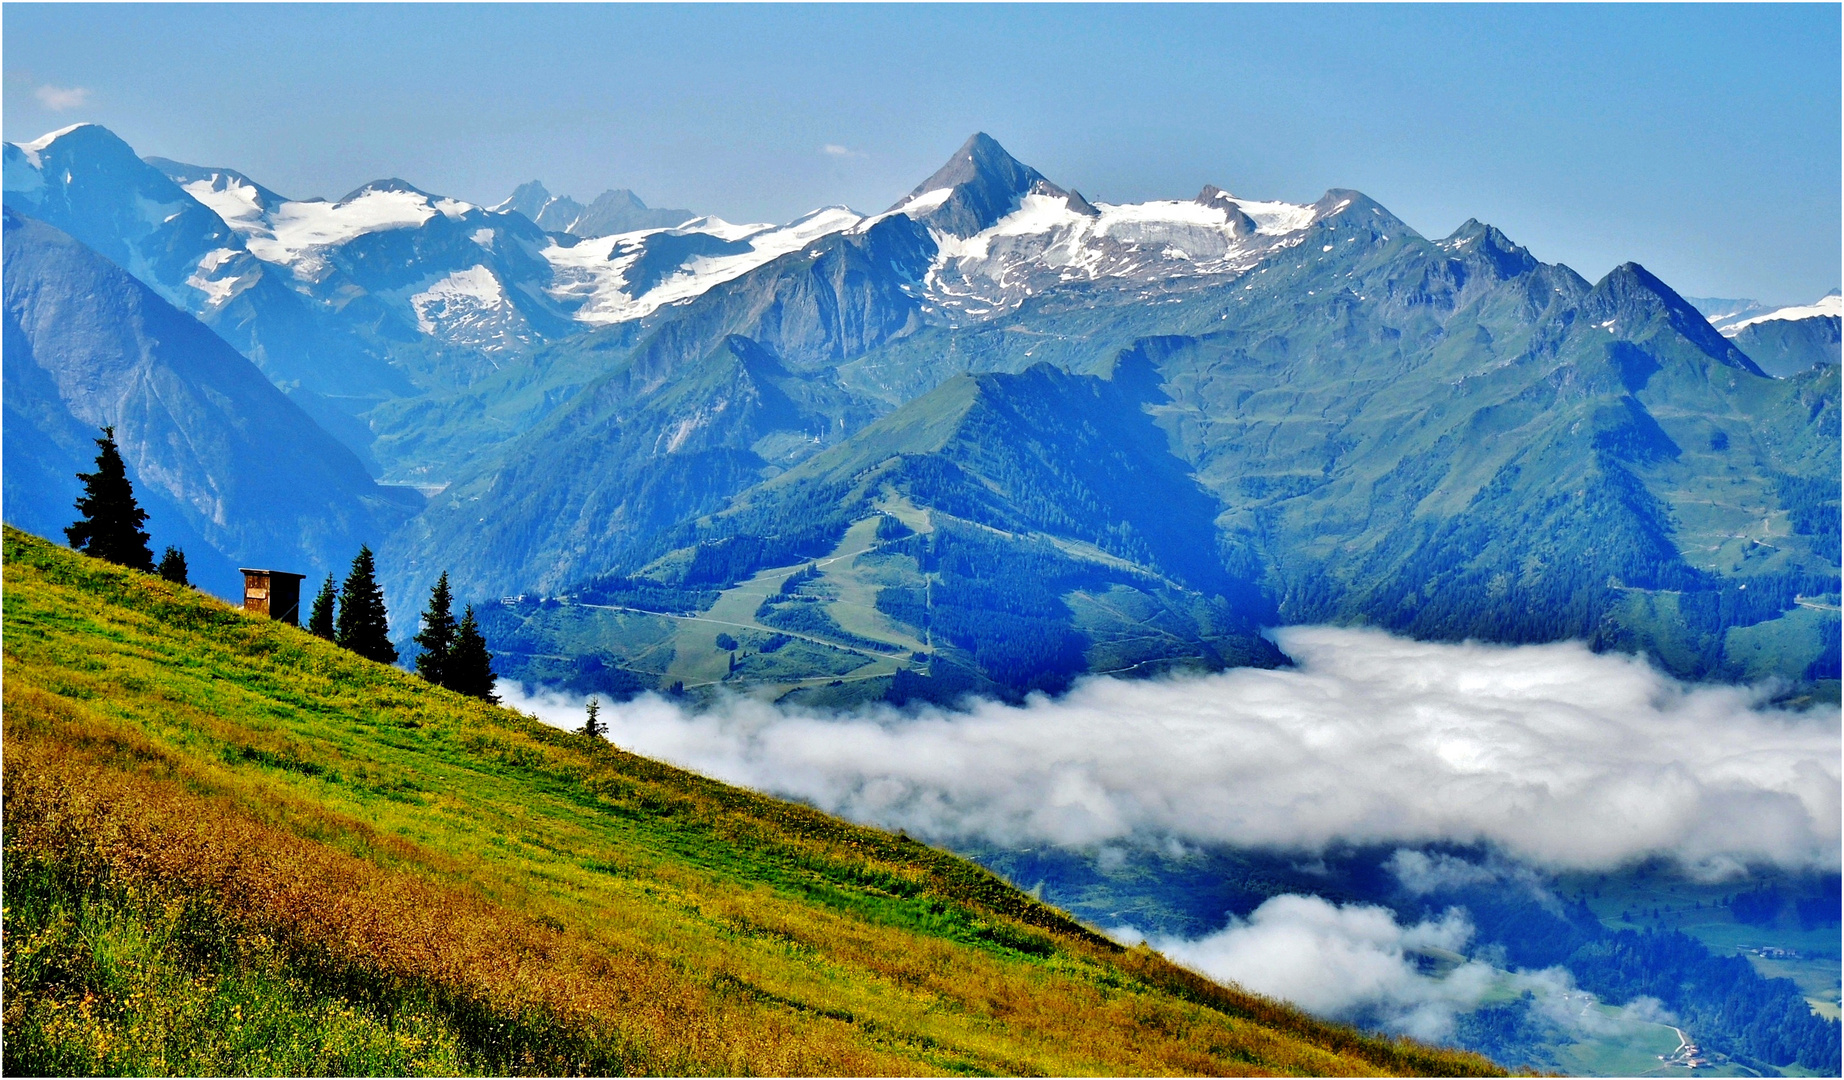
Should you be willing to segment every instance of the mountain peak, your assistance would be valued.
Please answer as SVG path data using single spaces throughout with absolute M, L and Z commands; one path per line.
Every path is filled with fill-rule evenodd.
M 650 208 L 631 189 L 622 188 L 606 190 L 591 203 L 591 209 L 602 208 L 613 210 L 625 210 L 644 211 Z
M 21 149 L 31 153 L 42 151 L 55 142 L 68 136 L 82 132 L 84 137 L 94 137 L 98 134 L 116 142 L 123 142 L 113 132 L 99 124 L 91 122 L 80 122 L 46 134 L 35 140 L 21 145 Z
M 1630 335 L 1635 325 L 1662 316 L 1676 330 L 1718 362 L 1759 375 L 1764 374 L 1757 365 L 1711 326 L 1701 313 L 1638 262 L 1627 262 L 1616 267 L 1595 285 L 1584 303 L 1583 309 L 1589 320 Z
M 1242 237 L 1254 235 L 1258 230 L 1258 224 L 1243 211 L 1234 196 L 1213 184 L 1206 184 L 1194 200 L 1198 204 L 1223 211 L 1235 235 Z
M 538 215 L 553 198 L 541 181 L 535 179 L 517 187 L 507 199 L 487 208 L 493 212 L 501 212 L 512 211 L 520 213 L 535 221 Z
M 76 124 L 48 133 L 33 141 L 14 145 L 34 168 L 40 167 L 42 154 L 54 150 L 62 154 L 80 154 L 100 160 L 115 160 L 132 159 L 139 164 L 139 157 L 129 145 L 111 130 L 99 124 L 86 122 Z
M 963 238 L 979 232 L 1015 210 L 1025 195 L 1032 193 L 1066 196 L 1070 193 L 1046 179 L 1042 174 L 1016 160 L 994 139 L 981 131 L 968 139 L 939 169 L 891 209 L 948 234 Z M 1082 212 L 1072 198 L 1071 208 Z
M 414 194 L 433 201 L 436 197 L 399 178 L 392 177 L 373 181 L 365 184 L 349 193 L 337 202 L 343 205 L 369 193 L 396 192 Z
M 1477 257 L 1491 263 L 1501 278 L 1513 278 L 1536 269 L 1540 264 L 1526 249 L 1512 241 L 1495 227 L 1470 218 L 1438 244 L 1456 257 Z

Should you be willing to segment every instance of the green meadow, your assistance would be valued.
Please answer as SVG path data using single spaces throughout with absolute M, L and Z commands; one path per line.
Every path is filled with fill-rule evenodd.
M 29 1074 L 1138 1074 L 1495 1075 L 1496 1067 L 1476 1056 L 1362 1034 L 1202 978 L 1143 948 L 1122 948 L 965 860 L 910 840 L 687 773 L 446 690 L 152 576 L 116 568 L 8 528 L 4 564 L 5 1071 Z

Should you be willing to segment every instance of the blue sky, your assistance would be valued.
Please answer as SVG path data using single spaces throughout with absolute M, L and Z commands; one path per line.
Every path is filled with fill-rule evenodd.
M 1840 282 L 1840 6 L 883 6 L 7 5 L 4 9 L 4 138 L 19 142 L 81 119 L 105 123 L 144 153 L 239 169 L 291 197 L 338 196 L 370 179 L 394 175 L 436 192 L 491 203 L 532 177 L 585 201 L 606 187 L 630 186 L 652 205 L 687 207 L 737 220 L 783 221 L 823 203 L 879 211 L 925 177 L 971 132 L 983 129 L 1054 180 L 1106 201 L 1192 196 L 1207 181 L 1244 196 L 1308 201 L 1332 186 L 1361 188 L 1428 236 L 1444 235 L 1469 216 L 1494 223 L 1545 260 L 1566 262 L 1592 279 L 1626 259 L 1641 261 L 1685 293 L 1806 302 Z

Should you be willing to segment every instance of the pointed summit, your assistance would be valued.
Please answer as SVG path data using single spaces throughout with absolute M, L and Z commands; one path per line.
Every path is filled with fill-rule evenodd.
M 1011 156 L 998 142 L 984 133 L 976 133 L 939 169 L 890 210 L 903 213 L 932 228 L 957 237 L 973 236 L 1016 209 L 1025 195 L 1035 193 L 1066 197 L 1071 194 Z M 1088 203 L 1071 198 L 1071 208 L 1081 212 Z
M 1440 242 L 1440 246 L 1450 251 L 1457 257 L 1473 257 L 1480 258 L 1491 264 L 1501 279 L 1513 278 L 1536 269 L 1540 264 L 1526 249 L 1512 241 L 1495 227 L 1469 218 L 1447 238 Z
M 1206 184 L 1194 200 L 1198 204 L 1223 211 L 1233 235 L 1239 238 L 1250 236 L 1257 232 L 1258 226 L 1241 208 L 1233 196 L 1212 184 Z
M 491 212 L 503 212 L 510 211 L 519 213 L 535 222 L 540 214 L 553 198 L 542 183 L 536 179 L 516 187 L 510 197 L 503 201 L 488 208 Z
M 580 237 L 595 237 L 644 229 L 671 228 L 684 224 L 698 215 L 687 208 L 649 208 L 632 190 L 622 188 L 603 191 L 568 227 L 567 231 Z
M 1700 312 L 1637 262 L 1628 262 L 1616 267 L 1595 285 L 1583 305 L 1583 315 L 1591 322 L 1613 331 L 1630 340 L 1639 338 L 1645 324 L 1661 319 L 1717 362 L 1758 375 L 1765 375 L 1756 364 L 1712 327 Z

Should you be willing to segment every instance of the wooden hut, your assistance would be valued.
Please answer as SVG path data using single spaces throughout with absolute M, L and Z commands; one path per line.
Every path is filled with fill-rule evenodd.
M 273 619 L 299 625 L 301 583 L 306 575 L 267 569 L 240 568 L 245 580 L 243 605 L 245 610 L 266 615 Z

